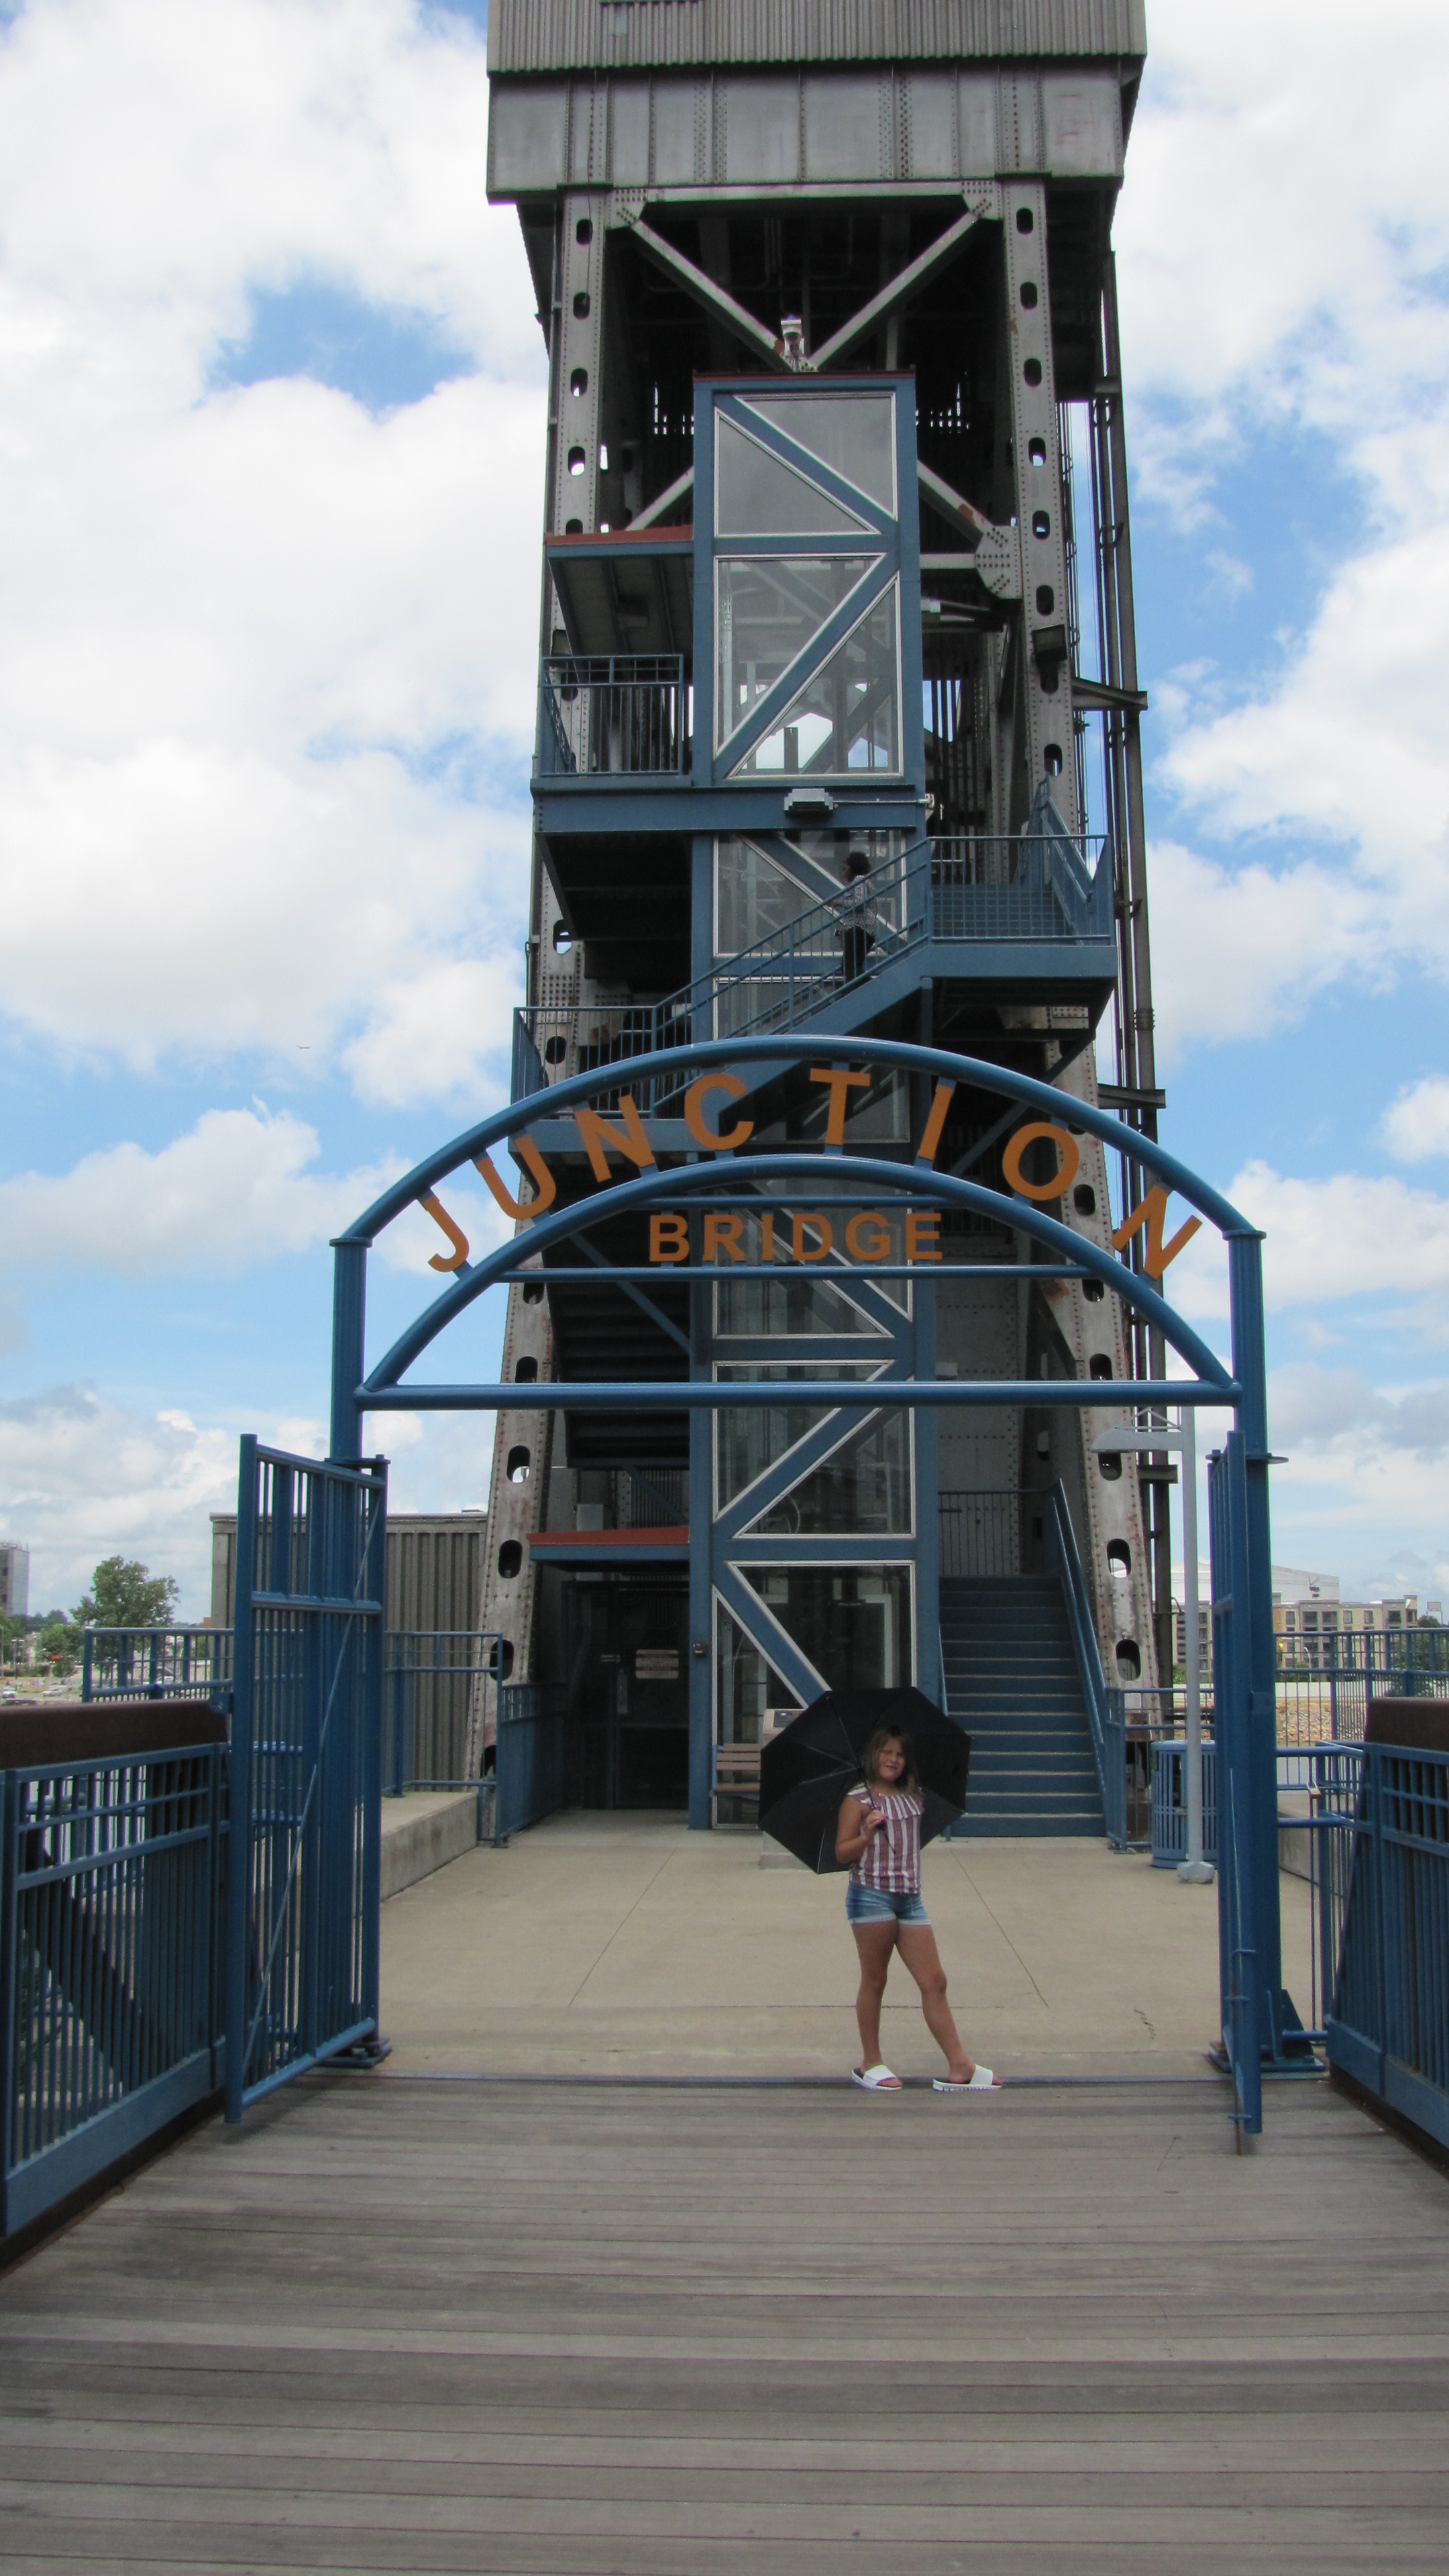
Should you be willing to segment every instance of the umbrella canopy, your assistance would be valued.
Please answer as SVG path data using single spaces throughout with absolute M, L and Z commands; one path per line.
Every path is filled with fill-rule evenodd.
M 760 1827 L 820 1875 L 844 1867 L 835 1858 L 836 1827 L 842 1798 L 862 1777 L 860 1754 L 870 1737 L 883 1725 L 911 1737 L 923 1796 L 922 1843 L 932 1839 L 958 1818 L 964 1809 L 971 1738 L 913 1687 L 826 1693 L 764 1746 L 760 1761 Z

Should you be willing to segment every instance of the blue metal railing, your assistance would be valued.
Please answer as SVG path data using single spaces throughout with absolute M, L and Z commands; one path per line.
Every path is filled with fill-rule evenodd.
M 1358 1768 L 1348 1809 L 1352 1856 L 1343 1893 L 1343 1930 L 1326 2032 L 1329 2061 L 1446 2147 L 1449 2143 L 1449 1754 L 1372 1743 L 1352 1749 Z
M 531 1007 L 517 1016 L 525 1048 L 516 1049 L 515 1098 L 536 1086 L 697 1039 L 779 1033 L 797 1027 L 931 940 L 1070 945 L 1113 941 L 1111 853 L 1102 839 L 1077 842 L 1050 824 L 1013 836 L 915 840 L 859 879 L 812 905 L 662 1001 L 615 1007 Z M 633 1085 L 641 1109 L 658 1115 L 682 1086 L 676 1072 L 657 1101 L 647 1080 Z
M 499 1842 L 556 1811 L 564 1803 L 567 1781 L 567 1693 L 563 1684 L 519 1683 L 500 1686 L 494 1776 L 494 1839 Z
M 470 1738 L 482 1744 L 486 1729 L 497 1722 L 499 1638 L 491 1632 L 395 1631 L 384 1635 L 383 1719 L 384 1731 L 382 1776 L 384 1796 L 399 1796 L 407 1792 L 476 1789 L 481 1783 L 467 1771 Z
M 0 2076 L 3 2088 L 3 2231 L 23 2228 L 216 2090 L 221 2079 L 221 1993 L 225 1755 L 220 1745 L 12 1769 L 0 1775 Z
M 1021 1525 L 1024 1506 L 1038 1498 L 1015 1489 L 949 1489 L 938 1493 L 940 1576 L 944 1579 L 1011 1577 L 1021 1572 Z
M 385 1794 L 479 1786 L 467 1770 L 467 1750 L 476 1715 L 476 1742 L 496 1717 L 498 1638 L 482 1632 L 387 1631 L 383 1643 L 384 1738 L 382 1776 Z M 80 1697 L 89 1703 L 160 1700 L 185 1691 L 210 1691 L 215 1705 L 225 1703 L 232 1675 L 233 1633 L 229 1628 L 157 1627 L 133 1629 L 89 1629 L 84 1633 Z
M 1449 1676 L 1449 1628 L 1408 1625 L 1371 1631 L 1338 1629 L 1279 1635 L 1276 1642 L 1278 1672 L 1300 1676 L 1403 1673 Z
M 1112 942 L 1113 936 L 1113 870 L 1103 836 L 1076 839 L 1050 826 L 1013 837 L 968 836 L 933 839 L 929 845 L 933 930 L 937 940 L 1012 943 Z
M 1325 1744 L 1303 1749 L 1279 1747 L 1277 1759 L 1279 1869 L 1308 1887 L 1307 1918 L 1296 1937 L 1307 1936 L 1291 1981 L 1293 1991 L 1309 1997 L 1309 2022 L 1303 2037 L 1321 2044 L 1340 1957 L 1344 1904 L 1351 1868 L 1353 1826 L 1363 1759 L 1362 1746 Z M 1175 1867 L 1187 1856 L 1185 1744 L 1161 1739 L 1153 1747 L 1152 1866 Z M 1215 1865 L 1219 1860 L 1218 1770 L 1215 1744 L 1206 1740 L 1202 1746 L 1204 1859 Z
M 1126 1736 L 1120 1691 L 1109 1690 L 1105 1680 L 1090 1600 L 1062 1481 L 1041 1496 L 1047 1561 L 1060 1576 L 1077 1668 L 1088 1713 L 1107 1837 L 1118 1849 L 1126 1845 Z
M 89 1627 L 83 1633 L 80 1696 L 85 1702 L 165 1697 L 178 1691 L 217 1690 L 230 1685 L 232 1669 L 232 1631 L 227 1627 L 170 1626 L 139 1628 Z
M 682 656 L 546 656 L 542 668 L 538 766 L 540 777 L 678 776 L 690 767 L 691 709 Z
M 1153 1868 L 1174 1868 L 1187 1858 L 1186 1747 L 1184 1741 L 1160 1738 L 1151 1745 L 1151 1853 Z M 1218 1859 L 1218 1830 L 1216 1745 L 1206 1737 L 1201 1746 L 1203 1793 L 1203 1858 L 1215 1866 Z
M 1239 2148 L 1244 2136 L 1262 2132 L 1262 2075 L 1257 1952 L 1247 1939 L 1245 1894 L 1247 1838 L 1244 1819 L 1239 1814 L 1236 1782 L 1232 1768 L 1224 1765 L 1225 1813 L 1220 1811 L 1220 1933 L 1227 1971 L 1223 1983 L 1224 2041 L 1234 2093 L 1234 2112 Z
M 1357 1640 L 1375 1651 L 1341 1667 L 1311 1671 L 1279 1665 L 1275 1681 L 1278 1740 L 1306 1746 L 1317 1742 L 1347 1742 L 1363 1740 L 1370 1703 L 1380 1697 L 1449 1697 L 1449 1668 L 1422 1660 L 1412 1664 L 1394 1663 L 1378 1650 L 1381 1646 L 1402 1651 L 1402 1641 L 1393 1636 Z

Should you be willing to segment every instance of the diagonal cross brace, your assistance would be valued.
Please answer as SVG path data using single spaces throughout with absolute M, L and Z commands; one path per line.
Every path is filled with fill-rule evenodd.
M 640 217 L 634 218 L 627 228 L 648 257 L 686 289 L 693 299 L 728 324 L 774 370 L 786 375 L 797 372 L 785 354 L 783 341 L 774 335 L 715 281 L 655 231 Z
M 861 1407 L 835 1407 L 808 1429 L 714 1517 L 718 1542 L 726 1547 L 753 1531 L 753 1525 L 860 1433 L 873 1418 L 882 1418 L 882 1408 L 868 1406 L 870 1380 L 861 1380 Z M 809 1380 L 781 1381 L 781 1408 L 809 1404 Z M 878 1374 L 885 1375 L 892 1363 L 883 1361 Z
M 579 1250 L 589 1262 L 608 1273 L 614 1285 L 689 1356 L 690 1344 L 688 1336 L 677 1327 L 645 1292 L 626 1279 L 615 1275 L 614 1267 L 600 1249 L 589 1242 L 586 1235 L 581 1232 L 577 1238 Z M 547 1277 L 546 1268 L 541 1275 Z
M 867 339 L 883 320 L 907 300 L 943 266 L 951 260 L 982 219 L 977 211 L 969 210 L 953 222 L 941 236 L 885 284 L 869 302 L 808 357 L 811 370 L 823 370 Z
M 694 468 L 691 464 L 658 494 L 654 500 L 632 518 L 629 525 L 633 534 L 656 524 L 665 513 L 692 491 L 694 483 Z

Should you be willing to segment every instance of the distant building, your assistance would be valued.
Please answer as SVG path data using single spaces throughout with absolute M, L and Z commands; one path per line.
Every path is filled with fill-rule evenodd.
M 1272 1569 L 1272 1593 L 1275 1606 L 1295 1607 L 1301 1604 L 1320 1601 L 1336 1603 L 1340 1600 L 1340 1578 L 1276 1565 Z
M 1212 1669 L 1212 1623 L 1210 1602 L 1207 1597 L 1207 1585 L 1203 1584 L 1198 1610 L 1199 1660 L 1201 1678 L 1205 1681 L 1210 1677 Z M 1176 1672 L 1185 1673 L 1186 1663 L 1187 1615 L 1183 1603 L 1174 1601 L 1174 1657 Z
M 386 1529 L 386 1625 L 389 1631 L 477 1633 L 481 1607 L 487 1527 L 486 1513 L 480 1510 L 438 1515 L 388 1514 Z M 208 1626 L 227 1630 L 233 1626 L 236 1514 L 212 1514 L 212 1593 Z
M 17 1543 L 0 1542 L 0 1615 L 22 1619 L 28 1615 L 29 1549 Z
M 1330 1666 L 1336 1659 L 1339 1638 L 1359 1634 L 1395 1635 L 1429 1623 L 1442 1624 L 1442 1601 L 1429 1600 L 1421 1613 L 1416 1593 L 1368 1602 L 1343 1602 L 1338 1578 L 1296 1576 L 1275 1567 L 1273 1616 L 1281 1663 L 1314 1669 Z M 1288 1590 L 1288 1584 L 1311 1585 L 1311 1589 Z M 1288 1581 L 1280 1586 L 1280 1573 L 1288 1574 Z
M 1275 1565 L 1273 1569 L 1273 1617 L 1280 1665 L 1322 1669 L 1335 1662 L 1338 1637 L 1359 1634 L 1389 1634 L 1442 1623 L 1443 1604 L 1438 1599 L 1426 1601 L 1421 1612 L 1418 1595 L 1412 1594 L 1365 1602 L 1343 1602 L 1340 1577 Z M 1199 1655 L 1204 1680 L 1212 1671 L 1212 1633 L 1208 1575 L 1204 1568 L 1199 1611 Z M 1186 1615 L 1181 1602 L 1174 1602 L 1174 1654 L 1179 1675 L 1186 1665 Z

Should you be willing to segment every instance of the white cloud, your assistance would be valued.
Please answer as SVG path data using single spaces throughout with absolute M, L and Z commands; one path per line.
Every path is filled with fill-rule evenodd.
M 1431 301 L 1434 275 L 1449 244 L 1449 191 L 1442 150 L 1442 96 L 1449 69 L 1449 24 L 1436 0 L 1381 0 L 1375 11 L 1372 77 L 1365 77 L 1362 13 L 1347 0 L 1294 0 L 1266 13 L 1252 0 L 1223 0 L 1209 13 L 1192 0 L 1160 0 L 1152 15 L 1147 77 L 1132 135 L 1117 240 L 1123 275 L 1127 378 L 1141 387 L 1165 387 L 1194 406 L 1196 418 L 1221 435 L 1235 385 L 1251 382 L 1265 410 L 1303 407 L 1361 428 L 1353 371 L 1366 357 L 1400 375 L 1429 375 L 1443 353 L 1442 310 Z
M 1295 1365 L 1273 1372 L 1269 1384 L 1269 1419 L 1274 1449 L 1288 1453 L 1273 1475 L 1274 1552 L 1278 1559 L 1340 1572 L 1349 1597 L 1362 1598 L 1414 1591 L 1422 1602 L 1449 1594 L 1449 1515 L 1444 1468 L 1449 1458 L 1449 1380 L 1376 1389 L 1354 1370 Z
M 500 755 L 524 790 L 534 701 L 536 551 L 543 449 L 543 355 L 515 217 L 483 198 L 486 85 L 478 30 L 398 0 L 122 0 L 39 0 L 0 37 L 0 432 L 8 495 L 0 542 L 8 614 L 0 641 L 0 867 L 7 928 L 6 1008 L 23 1026 L 67 1050 L 149 1065 L 161 1054 L 343 1052 L 387 988 L 394 1029 L 409 1021 L 408 990 L 460 955 L 501 983 L 522 936 L 528 813 L 480 787 L 488 757 Z M 246 338 L 251 295 L 319 280 L 377 306 L 433 317 L 479 370 L 379 418 L 345 394 L 298 379 L 227 388 L 212 382 L 222 344 Z M 420 1096 L 432 1077 L 405 1067 L 397 1039 L 388 1097 Z
M 1390 1176 L 1376 1178 L 1350 1172 L 1319 1180 L 1284 1178 L 1262 1162 L 1252 1162 L 1236 1176 L 1229 1195 L 1265 1228 L 1264 1267 L 1266 1300 L 1271 1308 L 1318 1304 L 1363 1294 L 1389 1292 L 1441 1296 L 1449 1289 L 1449 1200 Z
M 210 1513 L 236 1510 L 238 1462 L 237 1426 L 197 1421 L 180 1409 L 148 1414 L 115 1403 L 88 1386 L 65 1386 L 0 1405 L 0 1532 L 31 1547 L 31 1604 L 37 1611 L 74 1606 L 101 1558 L 118 1552 L 180 1582 L 179 1618 L 196 1622 L 210 1612 L 211 1550 Z M 493 1416 L 370 1416 L 368 1442 L 395 1461 L 389 1481 L 391 1506 L 398 1511 L 449 1511 L 487 1503 L 493 1436 Z M 281 1417 L 248 1421 L 267 1443 L 306 1458 L 325 1455 L 326 1427 L 319 1419 Z
M 254 1109 L 204 1111 L 192 1130 L 153 1153 L 130 1141 L 89 1154 L 64 1175 L 23 1174 L 0 1182 L 0 1257 L 12 1269 L 63 1263 L 140 1276 L 166 1271 L 230 1274 L 283 1255 L 317 1249 L 359 1217 L 408 1167 L 399 1155 L 338 1175 L 310 1171 L 321 1149 L 316 1131 L 289 1111 L 273 1114 L 259 1103 Z M 440 1280 L 430 1269 L 431 1257 L 449 1248 L 433 1219 L 417 1205 L 405 1209 L 379 1238 L 378 1253 L 388 1267 Z M 441 1185 L 441 1201 L 466 1237 L 474 1259 L 506 1238 L 511 1226 L 493 1200 L 472 1182 L 453 1177 Z
M 27 1173 L 0 1183 L 0 1242 L 9 1265 L 84 1264 L 122 1273 L 145 1274 L 163 1270 L 227 1272 L 326 1243 L 407 1167 L 398 1159 L 345 1175 L 312 1174 L 307 1169 L 320 1152 L 316 1131 L 286 1111 L 275 1115 L 260 1109 L 205 1111 L 191 1131 L 152 1154 L 129 1142 L 87 1155 L 62 1177 Z
M 1381 1123 L 1381 1133 L 1388 1150 L 1400 1161 L 1413 1162 L 1449 1153 L 1449 1076 L 1430 1076 L 1403 1090 L 1387 1111 Z
M 1183 987 L 1194 954 L 1221 952 L 1225 917 L 1243 925 L 1246 980 L 1279 1019 L 1328 980 L 1417 966 L 1449 976 L 1449 761 L 1436 680 L 1449 649 L 1449 177 L 1440 129 L 1449 62 L 1449 18 L 1434 0 L 1386 0 L 1374 13 L 1372 78 L 1365 79 L 1361 12 L 1341 0 L 1267 10 L 1236 0 L 1206 12 L 1192 0 L 1165 0 L 1153 11 L 1150 58 L 1116 231 L 1123 296 L 1125 369 L 1142 425 L 1135 442 L 1140 492 L 1208 534 L 1218 473 L 1273 458 L 1276 489 L 1286 488 L 1284 444 L 1311 432 L 1327 442 L 1360 497 L 1346 551 L 1321 563 L 1322 597 L 1301 635 L 1275 634 L 1265 599 L 1265 666 L 1249 687 L 1226 694 L 1214 673 L 1178 674 L 1178 690 L 1157 688 L 1159 774 L 1212 829 L 1280 843 L 1241 872 L 1166 864 L 1166 904 Z M 1225 1034 L 1202 995 L 1177 991 L 1163 1021 L 1169 1038 Z M 1289 976 L 1269 956 L 1286 920 L 1297 935 Z M 1240 1024 L 1232 982 L 1222 991 L 1232 1035 Z M 1292 847 L 1295 835 L 1319 846 L 1313 862 Z
M 182 1585 L 181 1616 L 199 1619 L 210 1609 L 210 1511 L 236 1509 L 237 1449 L 233 1431 L 198 1425 L 180 1410 L 145 1416 L 119 1406 L 85 1387 L 67 1387 L 0 1405 L 0 1496 L 7 1534 L 32 1548 L 30 1599 L 34 1608 L 70 1607 L 79 1599 L 97 1562 L 112 1553 L 141 1558 L 156 1573 L 173 1574 Z
M 1449 1456 L 1449 1381 L 1438 1380 L 1399 1390 L 1376 1389 L 1358 1371 L 1299 1364 L 1274 1371 L 1270 1381 L 1274 1438 L 1301 1452 L 1335 1451 L 1348 1441 L 1357 1453 L 1366 1439 L 1385 1450 L 1406 1453 L 1428 1464 Z
M 1282 1176 L 1262 1160 L 1243 1166 L 1224 1193 L 1266 1235 L 1263 1250 L 1265 1302 L 1270 1311 L 1320 1306 L 1356 1296 L 1393 1294 L 1422 1299 L 1422 1309 L 1397 1317 L 1422 1331 L 1442 1330 L 1449 1285 L 1449 1200 L 1391 1175 L 1376 1177 L 1350 1172 L 1314 1180 Z M 1167 1295 L 1184 1313 L 1197 1320 L 1227 1315 L 1227 1255 L 1216 1230 L 1205 1225 L 1167 1272 Z
M 437 963 L 407 982 L 385 988 L 375 1019 L 347 1050 L 345 1059 L 360 1098 L 379 1105 L 398 1106 L 417 1100 L 472 1092 L 487 1079 L 496 1087 L 509 1079 L 513 1003 L 522 997 L 511 969 L 500 961 L 462 960 Z
M 1168 1066 L 1192 1043 L 1259 1036 L 1276 1024 L 1301 1018 L 1353 960 L 1361 974 L 1372 951 L 1375 909 L 1370 894 L 1318 862 L 1305 861 L 1276 872 L 1260 861 L 1231 870 L 1173 840 L 1154 838 L 1150 856 L 1154 1001 L 1160 1027 L 1160 1058 Z

